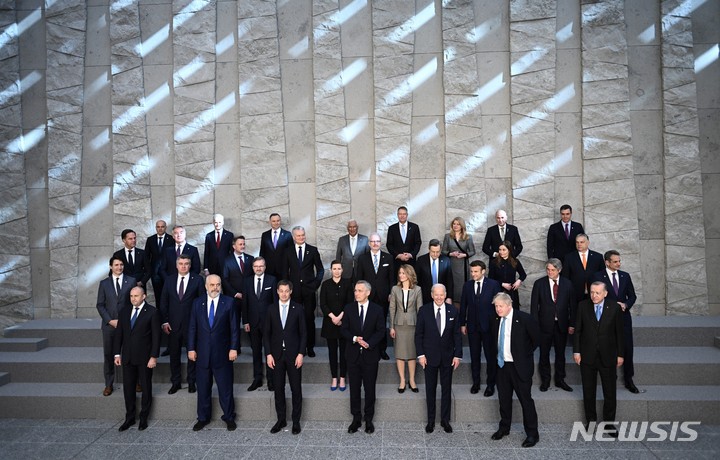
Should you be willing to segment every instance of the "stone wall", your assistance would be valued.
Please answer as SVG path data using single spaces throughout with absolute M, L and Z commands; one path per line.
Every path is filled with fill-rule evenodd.
M 302 224 L 328 266 L 348 218 L 358 219 L 362 233 L 385 232 L 399 205 L 408 205 L 411 219 L 421 225 L 424 242 L 443 236 L 452 217 L 464 216 L 478 248 L 496 209 L 503 207 L 520 230 L 526 247 L 521 258 L 530 275 L 520 294 L 526 305 L 533 280 L 543 275 L 546 227 L 558 219 L 559 205 L 569 202 L 590 235 L 594 250 L 618 249 L 641 297 L 635 314 L 720 314 L 720 278 L 710 268 L 720 263 L 720 218 L 715 201 L 720 191 L 720 65 L 718 61 L 720 3 L 712 1 L 650 0 L 373 0 L 88 0 L 0 0 L 0 326 L 35 317 L 94 317 L 97 283 L 107 273 L 107 257 L 121 245 L 119 234 L 126 226 L 137 230 L 141 247 L 159 218 L 186 226 L 189 241 L 201 248 L 215 211 L 225 215 L 227 228 L 248 238 L 248 249 L 255 253 L 270 212 L 281 212 L 286 227 Z

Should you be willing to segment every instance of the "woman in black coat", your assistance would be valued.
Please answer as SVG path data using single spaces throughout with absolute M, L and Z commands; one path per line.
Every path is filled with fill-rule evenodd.
M 345 391 L 346 387 L 345 377 L 347 370 L 345 358 L 345 348 L 346 342 L 341 336 L 340 332 L 345 305 L 353 300 L 353 284 L 351 279 L 342 279 L 343 270 L 340 261 L 334 260 L 331 264 L 331 271 L 332 277 L 322 283 L 320 291 L 320 305 L 323 315 L 321 334 L 327 341 L 332 379 L 330 391 L 338 390 L 338 378 L 340 391 Z
M 521 263 L 512 256 L 512 246 L 508 241 L 504 241 L 499 247 L 497 257 L 491 261 L 489 269 L 488 277 L 497 281 L 501 284 L 502 289 L 511 296 L 514 308 L 520 308 L 519 295 L 518 291 L 522 283 L 527 277 L 526 273 Z

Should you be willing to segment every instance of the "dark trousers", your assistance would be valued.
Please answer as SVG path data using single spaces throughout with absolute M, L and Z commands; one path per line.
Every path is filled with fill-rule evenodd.
M 105 386 L 108 387 L 112 387 L 114 382 L 115 372 L 113 345 L 115 333 L 115 329 L 110 326 L 102 326 L 103 342 L 103 350 L 104 358 L 103 367 Z
M 199 421 L 210 421 L 211 416 L 212 396 L 212 384 L 214 379 L 217 383 L 219 402 L 223 412 L 222 420 L 227 421 L 234 420 L 235 416 L 233 390 L 233 367 L 232 362 L 228 361 L 228 364 L 215 368 L 208 368 L 196 367 L 197 373 L 197 413 Z
M 601 382 L 604 400 L 603 405 L 603 421 L 615 421 L 616 411 L 616 395 L 617 391 L 616 384 L 617 371 L 615 366 L 604 368 L 598 352 L 593 365 L 589 365 L 585 359 L 581 360 L 580 368 L 583 391 L 583 397 L 586 420 L 588 422 L 597 421 L 596 399 L 597 377 L 599 372 Z
M 542 384 L 549 384 L 551 379 L 550 356 L 550 350 L 554 347 L 555 355 L 555 382 L 564 380 L 566 375 L 565 370 L 566 359 L 565 358 L 565 349 L 567 342 L 567 330 L 563 330 L 559 326 L 558 321 L 554 321 L 554 327 L 551 332 L 541 331 L 540 353 L 539 362 L 539 372 Z
M 299 423 L 302 411 L 302 387 L 301 383 L 302 369 L 295 368 L 295 360 L 298 355 L 290 356 L 283 351 L 283 354 L 275 360 L 275 368 L 273 373 L 275 398 L 275 405 L 278 421 L 286 421 L 285 377 L 287 375 L 290 385 L 292 397 L 292 423 Z
M 451 393 L 452 377 L 453 371 L 452 366 L 434 366 L 426 365 L 424 372 L 426 388 L 426 402 L 428 423 L 434 423 L 436 418 L 436 395 L 438 376 L 440 376 L 441 392 L 441 421 L 445 422 L 449 422 L 451 413 Z
M 253 381 L 262 382 L 263 378 L 263 367 L 265 367 L 266 378 L 268 383 L 272 382 L 273 370 L 268 367 L 263 365 L 263 357 L 270 353 L 267 349 L 263 352 L 263 332 L 262 327 L 251 327 L 249 334 L 251 344 L 253 363 Z
M 475 332 L 469 332 L 468 337 L 471 359 L 471 372 L 473 384 L 480 385 L 481 365 L 481 353 L 484 346 L 485 359 L 487 366 L 486 372 L 487 374 L 487 386 L 494 388 L 496 384 L 497 366 L 496 358 L 492 351 L 493 347 L 492 338 L 490 332 L 483 332 L 479 329 Z
M 498 368 L 497 383 L 498 395 L 501 419 L 499 429 L 505 432 L 509 432 L 511 427 L 512 417 L 512 397 L 514 391 L 521 405 L 523 416 L 523 423 L 525 432 L 528 437 L 532 436 L 539 439 L 538 426 L 538 419 L 535 404 L 531 394 L 532 378 L 526 381 L 522 381 L 519 376 L 513 362 L 506 362 L 502 368 Z
M 361 402 L 361 387 L 364 387 L 365 404 L 364 411 L 364 420 L 367 422 L 373 420 L 376 395 L 376 384 L 378 369 L 378 362 L 364 363 L 362 354 L 355 362 L 348 362 L 348 373 L 350 388 L 351 413 L 354 421 L 362 421 Z
M 123 391 L 126 410 L 125 420 L 135 420 L 136 408 L 136 385 L 140 383 L 142 390 L 140 420 L 147 420 L 150 411 L 152 400 L 152 378 L 153 370 L 147 367 L 147 363 L 141 365 L 123 364 Z
M 326 338 L 327 342 L 329 354 L 329 360 L 332 378 L 344 378 L 347 374 L 347 365 L 345 355 L 346 340 L 342 339 L 338 339 Z M 338 358 L 339 360 L 339 374 L 338 371 Z M 339 349 L 339 355 L 338 352 L 338 347 Z
M 626 384 L 632 380 L 634 375 L 633 352 L 632 320 L 632 316 L 627 309 L 623 314 L 623 325 L 624 329 L 623 333 L 624 341 L 624 355 L 623 372 L 624 380 Z
M 168 337 L 168 347 L 170 358 L 171 382 L 174 385 L 180 385 L 182 380 L 181 369 L 181 359 L 182 347 L 186 347 L 187 337 L 187 328 L 180 327 L 176 329 L 172 329 Z M 188 384 L 194 384 L 196 381 L 196 362 L 188 360 L 187 365 L 187 380 Z

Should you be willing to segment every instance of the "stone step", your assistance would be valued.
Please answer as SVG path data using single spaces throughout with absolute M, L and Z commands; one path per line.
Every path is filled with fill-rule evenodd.
M 12 373 L 14 382 L 90 383 L 103 381 L 103 355 L 101 347 L 50 347 L 37 352 L 0 352 L 0 371 Z M 711 346 L 703 347 L 635 347 L 635 383 L 639 385 L 712 385 L 720 382 L 720 349 Z M 328 350 L 324 346 L 316 349 L 317 357 L 305 359 L 303 375 L 304 381 L 315 384 L 329 383 L 331 378 L 328 360 Z M 249 385 L 253 379 L 252 360 L 249 347 L 245 347 L 234 365 L 236 383 Z M 399 382 L 395 361 L 392 356 L 393 350 L 389 348 L 390 360 L 380 362 L 378 383 L 393 384 Z M 170 384 L 169 357 L 161 357 L 152 379 L 156 384 Z M 566 348 L 566 381 L 570 384 L 580 384 L 580 369 L 572 360 L 572 351 Z M 471 383 L 471 371 L 469 359 L 469 349 L 464 348 L 464 361 L 455 373 L 455 381 L 459 383 Z M 416 373 L 419 383 L 425 381 L 419 368 Z M 481 379 L 485 383 L 485 365 L 483 360 Z M 537 369 L 534 376 L 535 383 L 541 383 Z M 551 366 L 555 355 L 551 353 Z M 535 352 L 537 364 L 539 352 Z
M 11 382 L 10 373 L 6 372 L 0 372 L 0 386 L 2 386 Z
M 121 385 L 116 385 L 116 390 L 110 397 L 102 397 L 100 388 L 95 384 L 11 383 L 0 387 L 0 405 L 3 409 L 3 417 L 16 418 L 48 418 L 121 419 L 125 413 Z M 720 386 L 649 386 L 646 393 L 635 395 L 619 388 L 617 420 L 629 420 L 700 421 L 704 424 L 720 424 Z M 377 386 L 376 421 L 389 421 L 401 423 L 422 423 L 426 422 L 425 388 L 421 384 L 419 393 L 398 394 L 395 385 L 381 384 Z M 350 421 L 349 392 L 329 391 L 326 385 L 305 383 L 303 387 L 303 420 L 345 420 Z M 567 423 L 583 419 L 582 388 L 575 384 L 573 393 L 563 391 L 533 392 L 540 423 Z M 487 398 L 469 393 L 469 385 L 455 384 L 453 388 L 452 415 L 453 422 L 497 422 L 499 418 L 497 395 Z M 193 420 L 196 416 L 196 395 L 182 391 L 168 396 L 164 388 L 155 386 L 151 420 Z M 234 392 L 238 420 L 275 420 L 274 394 L 264 389 L 249 393 L 236 383 Z M 213 420 L 219 419 L 221 413 L 215 388 L 213 391 Z M 513 421 L 522 421 L 520 405 L 516 400 L 513 405 Z M 288 387 L 286 394 L 290 411 L 290 392 Z M 602 391 L 598 387 L 598 398 L 602 399 Z M 601 401 L 597 408 L 601 414 Z
M 0 338 L 0 352 L 25 352 L 23 351 L 31 352 L 38 351 L 47 348 L 49 342 L 47 338 Z

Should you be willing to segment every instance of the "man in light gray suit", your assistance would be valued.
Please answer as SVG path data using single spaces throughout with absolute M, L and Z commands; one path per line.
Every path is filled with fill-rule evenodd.
M 340 260 L 343 269 L 342 278 L 356 280 L 355 269 L 359 256 L 370 251 L 368 237 L 358 233 L 358 223 L 353 219 L 347 222 L 348 234 L 340 237 L 338 241 L 335 260 Z

